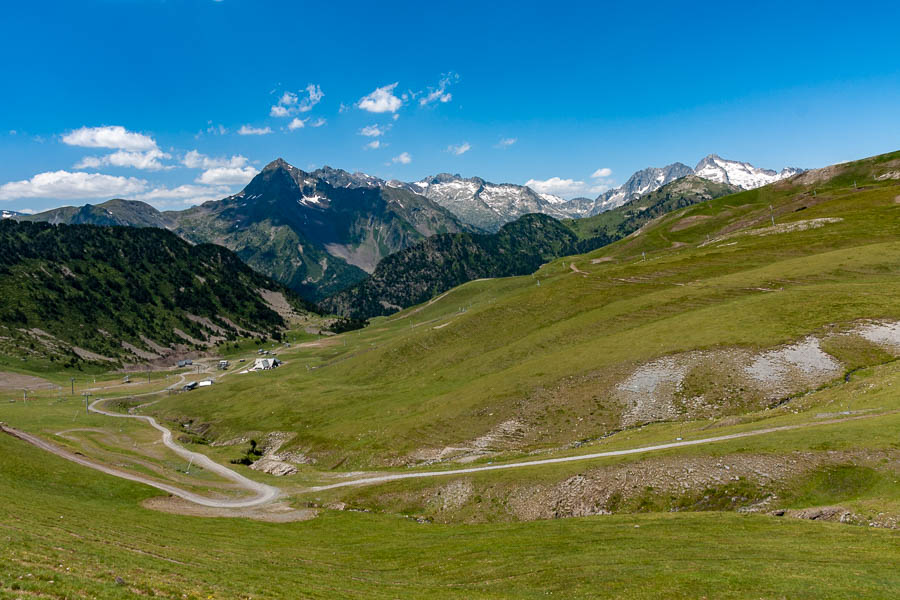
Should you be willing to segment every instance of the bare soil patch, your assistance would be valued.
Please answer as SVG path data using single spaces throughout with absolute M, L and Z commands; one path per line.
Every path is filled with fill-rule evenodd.
M 694 215 L 683 218 L 678 221 L 669 228 L 670 232 L 675 232 L 683 230 L 693 226 L 711 218 L 709 215 Z
M 588 273 L 579 269 L 573 261 L 570 265 L 570 268 L 573 272 L 578 273 L 584 275 L 588 275 Z
M 26 389 L 30 390 L 49 389 L 53 389 L 57 386 L 46 380 L 38 377 L 10 372 L 0 372 L 0 390 L 21 390 Z
M 276 476 L 294 475 L 298 470 L 296 465 L 305 464 L 313 464 L 317 462 L 300 451 L 280 451 L 283 445 L 297 436 L 295 432 L 271 432 L 266 437 L 262 445 L 263 455 L 249 467 L 252 469 Z
M 174 496 L 162 496 L 148 499 L 142 502 L 142 506 L 149 509 L 167 513 L 199 517 L 228 518 L 245 518 L 253 520 L 278 523 L 284 523 L 311 520 L 317 516 L 317 511 L 313 509 L 296 509 L 285 503 L 276 503 L 257 508 L 233 509 L 212 508 L 195 504 Z
M 470 463 L 479 458 L 514 449 L 522 446 L 526 428 L 523 423 L 515 419 L 509 419 L 498 424 L 485 434 L 469 441 L 463 442 L 456 446 L 448 446 L 441 448 L 425 448 L 417 450 L 400 460 L 399 464 L 410 465 L 432 464 L 448 461 L 463 463 Z
M 781 223 L 771 226 L 747 230 L 742 227 L 740 230 L 720 235 L 700 244 L 701 247 L 711 244 L 715 244 L 739 236 L 763 236 L 799 232 L 820 228 L 828 224 L 840 223 L 844 219 L 837 217 L 826 217 L 814 219 L 795 221 L 787 223 Z M 764 222 L 767 219 L 760 219 Z

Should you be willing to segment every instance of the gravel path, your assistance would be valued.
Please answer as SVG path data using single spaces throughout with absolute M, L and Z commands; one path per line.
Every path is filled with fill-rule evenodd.
M 105 411 L 95 406 L 103 400 L 97 400 L 89 406 L 89 411 L 116 418 L 130 418 L 143 420 L 162 433 L 162 440 L 165 445 L 183 458 L 236 483 L 257 495 L 249 499 L 219 500 L 206 497 L 132 473 L 123 471 L 97 463 L 61 448 L 40 438 L 0 423 L 0 430 L 44 450 L 76 463 L 114 476 L 148 485 L 202 506 L 217 508 L 246 508 L 266 504 L 282 495 L 279 488 L 256 482 L 210 459 L 206 455 L 188 450 L 173 441 L 171 431 L 160 425 L 153 417 L 142 415 L 129 415 Z M 449 470 L 381 475 L 308 488 L 312 492 L 355 486 L 381 483 L 404 479 L 423 478 L 476 473 L 480 472 L 590 460 L 598 458 L 638 454 L 674 448 L 707 444 L 736 439 L 881 416 L 888 413 L 879 413 L 826 420 L 810 423 L 772 427 L 700 439 L 679 441 L 635 448 L 602 452 L 580 455 Z
M 118 418 L 127 418 L 143 420 L 162 433 L 163 444 L 184 459 L 190 461 L 208 471 L 235 482 L 240 486 L 256 494 L 253 498 L 234 500 L 214 500 L 166 484 L 162 484 L 136 475 L 127 478 L 149 484 L 195 503 L 210 507 L 221 508 L 244 508 L 264 504 L 278 497 L 281 492 L 279 488 L 256 482 L 212 460 L 204 454 L 188 450 L 173 440 L 172 432 L 158 423 L 153 417 L 142 415 L 134 415 L 109 412 L 96 407 L 102 400 L 97 400 L 90 405 L 89 410 L 102 415 Z
M 363 485 L 406 479 L 467 474 L 497 470 L 518 468 L 556 463 L 574 462 L 606 457 L 636 454 L 674 448 L 706 444 L 810 427 L 881 416 L 886 413 L 877 414 L 822 421 L 811 423 L 773 427 L 701 439 L 681 441 L 642 447 L 572 456 L 527 461 L 505 464 L 440 471 L 394 474 L 371 477 L 308 488 L 308 491 L 320 491 L 344 487 Z

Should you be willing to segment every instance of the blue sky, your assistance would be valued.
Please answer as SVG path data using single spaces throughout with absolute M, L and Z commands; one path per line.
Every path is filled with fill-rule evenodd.
M 441 171 L 478 176 L 497 182 L 528 182 L 564 196 L 589 195 L 624 181 L 636 169 L 679 161 L 692 165 L 709 152 L 776 170 L 784 166 L 814 167 L 900 149 L 900 2 L 691 3 L 321 2 L 107 0 L 74 2 L 6 3 L 0 47 L 4 61 L 0 83 L 0 209 L 36 210 L 121 197 L 144 199 L 161 208 L 177 208 L 239 190 L 255 171 L 279 155 L 304 170 L 327 165 L 410 181 Z

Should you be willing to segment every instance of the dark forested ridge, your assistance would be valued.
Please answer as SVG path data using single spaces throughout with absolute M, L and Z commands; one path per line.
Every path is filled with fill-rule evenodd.
M 296 314 L 307 311 L 310 307 L 283 286 L 252 270 L 233 252 L 210 243 L 193 246 L 164 229 L 18 222 L 7 220 L 0 223 L 0 348 L 4 355 L 76 364 L 83 360 L 128 361 L 192 349 L 244 335 L 277 336 L 286 325 L 284 310 L 279 313 L 265 298 L 280 294 Z
M 540 214 L 530 214 L 504 226 L 495 234 L 442 234 L 391 255 L 381 261 L 372 276 L 323 302 L 322 307 L 328 311 L 355 318 L 365 318 L 392 313 L 404 307 L 415 305 L 455 286 L 479 278 L 520 275 L 532 272 L 545 262 L 570 251 L 577 243 L 576 235 L 554 218 Z
M 372 275 L 361 282 L 323 301 L 321 305 L 324 310 L 359 319 L 389 314 L 424 301 L 455 286 L 478 278 L 522 275 L 534 272 L 544 263 L 563 256 L 586 253 L 626 237 L 656 217 L 671 211 L 738 191 L 737 187 L 687 176 L 614 209 L 589 218 L 560 221 L 544 214 L 530 214 L 504 226 L 495 234 L 449 234 L 436 236 L 390 256 L 381 261 Z

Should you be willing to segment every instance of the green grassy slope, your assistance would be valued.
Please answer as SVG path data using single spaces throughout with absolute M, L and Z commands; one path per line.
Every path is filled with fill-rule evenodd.
M 773 186 L 719 198 L 662 217 L 636 235 L 587 255 L 554 261 L 529 277 L 471 282 L 428 304 L 374 323 L 369 329 L 328 346 L 298 350 L 291 358 L 297 366 L 268 376 L 265 396 L 252 402 L 258 382 L 239 378 L 183 405 L 174 399 L 160 404 L 162 414 L 191 416 L 210 424 L 219 435 L 233 435 L 248 429 L 297 431 L 296 443 L 325 464 L 351 468 L 407 462 L 417 451 L 470 442 L 512 419 L 524 425 L 519 450 L 551 448 L 606 434 L 621 427 L 623 407 L 614 397 L 615 385 L 642 363 L 663 356 L 700 349 L 759 351 L 864 319 L 898 319 L 900 253 L 897 181 L 875 179 L 896 166 L 900 155 L 892 154 L 846 165 L 825 173 L 810 173 Z M 751 409 L 728 402 L 717 415 Z M 779 227 L 800 224 L 771 231 L 770 204 Z
M 599 237 L 607 238 L 609 243 L 625 237 L 653 219 L 670 212 L 689 206 L 740 191 L 737 186 L 706 180 L 693 175 L 689 175 L 665 185 L 658 189 L 628 202 L 621 206 L 592 217 L 563 221 L 584 240 Z
M 860 322 L 900 320 L 900 184 L 882 175 L 899 170 L 900 152 L 797 177 L 767 188 L 719 198 L 660 217 L 629 238 L 586 255 L 555 260 L 531 276 L 469 282 L 430 302 L 374 322 L 367 329 L 277 352 L 287 363 L 276 371 L 223 377 L 213 388 L 169 397 L 146 409 L 193 436 L 195 425 L 210 440 L 280 431 L 297 433 L 288 446 L 317 460 L 292 477 L 277 478 L 242 468 L 251 477 L 284 487 L 295 507 L 341 501 L 376 513 L 322 509 L 314 521 L 287 523 L 175 516 L 137 506 L 155 491 L 89 471 L 0 435 L 0 599 L 32 596 L 122 598 L 143 595 L 184 598 L 293 597 L 537 598 L 551 594 L 571 598 L 893 598 L 900 583 L 898 532 L 874 527 L 900 517 L 900 395 L 900 364 L 895 353 L 853 334 Z M 442 446 L 463 446 L 513 420 L 521 425 L 521 434 L 492 442 L 477 464 L 573 455 L 789 425 L 803 428 L 653 453 L 315 492 L 306 489 L 309 484 L 347 480 L 343 471 L 380 467 L 403 473 Z M 813 336 L 840 365 L 830 378 L 762 398 L 729 391 L 728 353 L 758 353 Z M 710 414 L 687 412 L 621 428 L 625 409 L 614 388 L 650 360 L 678 360 L 686 354 L 713 357 L 719 370 L 700 362 L 685 375 L 685 390 L 719 402 Z M 103 416 L 71 416 L 78 399 L 57 399 L 49 392 L 26 403 L 0 403 L 0 419 L 52 438 L 63 428 L 103 427 Z M 762 502 L 785 511 L 836 506 L 865 527 L 733 512 Z M 85 431 L 85 452 L 113 452 L 111 437 Z M 224 463 L 246 447 L 194 445 Z M 707 485 L 680 487 L 690 468 L 713 470 Z M 623 474 L 632 491 L 604 499 L 603 489 L 614 489 Z M 152 444 L 138 423 L 127 422 L 125 433 Z M 618 514 L 557 519 L 603 509 Z M 671 486 L 640 478 L 655 472 Z M 459 468 L 459 463 L 436 463 L 431 469 Z
M 154 494 L 153 490 L 114 478 L 93 474 L 3 435 L 0 439 L 0 598 L 61 597 L 126 598 L 144 595 L 167 598 L 533 598 L 551 593 L 569 598 L 694 598 L 702 596 L 721 598 L 789 597 L 794 598 L 891 598 L 900 582 L 896 566 L 900 553 L 896 532 L 732 514 L 654 515 L 590 518 L 472 526 L 421 524 L 398 516 L 326 512 L 313 521 L 286 524 L 169 515 L 142 508 L 136 504 Z

